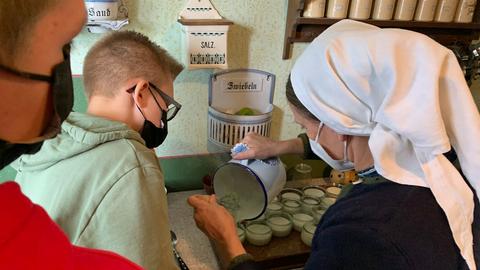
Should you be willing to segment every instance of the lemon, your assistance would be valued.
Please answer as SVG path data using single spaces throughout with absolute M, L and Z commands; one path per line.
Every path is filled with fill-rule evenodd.
M 253 109 L 246 107 L 245 107 L 241 109 L 234 114 L 238 115 L 256 115 L 255 111 Z

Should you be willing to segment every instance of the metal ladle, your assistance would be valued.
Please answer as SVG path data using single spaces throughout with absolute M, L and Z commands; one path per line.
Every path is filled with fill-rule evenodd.
M 176 259 L 180 268 L 180 269 L 185 270 L 189 270 L 188 266 L 186 264 L 181 257 L 176 249 L 177 239 L 176 234 L 172 231 L 170 231 L 171 235 L 172 244 L 173 248 L 173 252 Z

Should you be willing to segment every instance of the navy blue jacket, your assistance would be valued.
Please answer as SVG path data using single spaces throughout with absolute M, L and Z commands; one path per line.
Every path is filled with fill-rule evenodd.
M 387 181 L 374 184 L 362 184 L 354 185 L 347 195 L 331 206 L 322 218 L 314 236 L 311 255 L 306 264 L 304 269 L 349 269 L 353 270 L 372 269 L 444 270 L 463 269 L 468 269 L 455 244 L 445 215 L 429 189 L 421 187 L 402 185 Z M 474 230 L 474 248 L 478 267 L 479 265 L 480 252 L 478 244 L 480 233 L 478 206 L 478 199 L 476 199 Z M 234 270 L 261 269 L 251 262 L 247 262 L 243 265 L 237 265 Z
M 312 252 L 304 269 L 407 269 L 411 270 L 450 269 L 468 269 L 464 260 L 455 244 L 445 215 L 437 203 L 430 190 L 426 188 L 396 184 L 389 181 L 376 184 L 363 184 L 355 185 L 345 197 L 339 200 L 327 211 L 319 224 L 313 241 Z M 478 198 L 476 204 L 475 222 L 473 227 L 477 265 L 479 256 L 478 243 L 480 234 L 478 208 Z

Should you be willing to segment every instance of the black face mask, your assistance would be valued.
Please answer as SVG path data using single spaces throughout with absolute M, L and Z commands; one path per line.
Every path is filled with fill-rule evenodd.
M 73 105 L 73 88 L 72 75 L 70 65 L 70 50 L 69 45 L 66 45 L 63 50 L 65 60 L 54 67 L 52 76 L 48 76 L 19 71 L 0 65 L 0 70 L 26 79 L 47 82 L 51 84 L 54 110 L 54 114 L 48 127 L 41 136 L 32 140 L 32 142 L 22 143 L 10 143 L 0 139 L 0 170 L 23 154 L 33 154 L 39 151 L 44 140 L 55 137 L 60 131 L 60 125 L 68 116 L 72 109 Z
M 153 148 L 157 147 L 163 143 L 166 138 L 168 134 L 167 116 L 167 112 L 161 109 L 162 113 L 162 118 L 163 126 L 162 128 L 156 127 L 153 123 L 146 119 L 145 119 L 143 128 L 141 132 L 141 136 L 145 141 L 147 147 L 149 148 Z
M 149 90 L 155 102 L 160 110 L 162 114 L 161 120 L 163 124 L 163 127 L 156 127 L 151 121 L 147 120 L 145 116 L 138 106 L 137 107 L 140 112 L 144 118 L 144 124 L 143 128 L 141 132 L 141 136 L 145 141 L 147 147 L 151 149 L 157 147 L 163 143 L 166 138 L 168 134 L 167 111 L 163 110 L 159 104 L 155 96 L 149 87 Z

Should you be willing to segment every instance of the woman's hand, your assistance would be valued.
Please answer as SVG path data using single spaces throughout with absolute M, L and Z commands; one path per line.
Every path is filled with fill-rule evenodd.
M 278 146 L 277 146 L 279 142 L 273 140 L 267 137 L 262 136 L 256 133 L 248 133 L 241 142 L 247 145 L 249 149 L 247 151 L 239 153 L 233 156 L 233 159 L 241 160 L 246 159 L 264 159 L 278 155 Z
M 198 228 L 204 232 L 207 236 L 217 243 L 220 247 L 226 251 L 229 258 L 227 259 L 231 260 L 239 255 L 245 254 L 246 252 L 238 237 L 235 220 L 229 212 L 222 206 L 217 203 L 215 195 L 207 196 L 209 195 L 195 195 L 188 198 L 188 202 L 194 209 L 194 218 Z
M 283 141 L 276 141 L 269 138 L 260 135 L 255 133 L 248 133 L 241 142 L 247 145 L 249 149 L 247 151 L 236 154 L 232 157 L 237 160 L 250 159 L 264 159 L 285 154 L 303 154 L 304 150 L 302 140 L 299 138 Z

